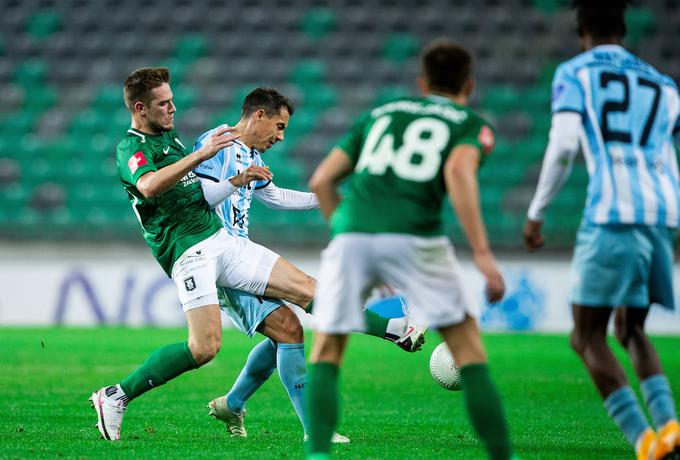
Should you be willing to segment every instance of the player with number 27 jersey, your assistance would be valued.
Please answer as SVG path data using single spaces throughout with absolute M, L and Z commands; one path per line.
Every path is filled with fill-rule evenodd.
M 439 95 L 432 95 L 425 97 L 399 99 L 376 108 L 362 116 L 338 145 L 350 158 L 355 167 L 349 190 L 331 219 L 332 234 L 355 232 L 366 233 L 398 233 L 425 236 L 443 235 L 441 209 L 446 190 L 442 174 L 443 165 L 455 146 L 467 144 L 479 147 L 483 158 L 491 152 L 494 142 L 493 131 L 483 119 L 468 108 Z M 376 200 L 381 206 L 375 206 Z
M 583 128 L 581 145 L 591 179 L 588 188 L 588 197 L 584 213 L 585 222 L 596 224 L 638 224 L 677 227 L 680 222 L 678 169 L 672 136 L 680 127 L 678 117 L 680 102 L 676 85 L 671 79 L 620 46 L 613 44 L 598 46 L 564 63 L 558 68 L 554 79 L 552 113 L 575 112 L 581 115 Z

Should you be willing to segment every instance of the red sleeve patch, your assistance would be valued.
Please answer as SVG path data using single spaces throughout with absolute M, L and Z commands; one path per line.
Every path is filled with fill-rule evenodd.
M 493 149 L 495 144 L 495 140 L 493 132 L 486 124 L 480 130 L 478 137 L 478 141 L 480 142 L 483 152 L 486 155 L 490 154 Z
M 138 151 L 128 160 L 128 167 L 133 175 L 138 169 L 141 166 L 148 164 L 148 162 L 144 155 L 142 151 Z

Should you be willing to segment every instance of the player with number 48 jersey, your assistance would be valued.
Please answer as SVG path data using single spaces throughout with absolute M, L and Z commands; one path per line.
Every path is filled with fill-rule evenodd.
M 403 233 L 425 236 L 442 235 L 441 205 L 446 193 L 442 170 L 449 154 L 456 145 L 475 145 L 482 152 L 481 161 L 492 151 L 494 141 L 493 132 L 484 120 L 468 108 L 440 95 L 432 94 L 426 97 L 399 99 L 376 108 L 360 118 L 338 146 L 349 156 L 354 165 L 354 173 L 349 191 L 330 220 L 333 234 L 352 232 L 376 233 L 380 232 Z M 374 204 L 378 198 L 381 204 L 378 209 Z

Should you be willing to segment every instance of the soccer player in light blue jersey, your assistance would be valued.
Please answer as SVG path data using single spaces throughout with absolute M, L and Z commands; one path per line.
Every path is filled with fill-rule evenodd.
M 680 432 L 672 393 L 657 353 L 643 328 L 652 303 L 674 310 L 672 273 L 674 232 L 680 223 L 680 193 L 678 168 L 672 135 L 679 129 L 680 99 L 676 85 L 671 79 L 625 49 L 621 44 L 626 31 L 624 16 L 627 1 L 592 2 L 576 1 L 578 28 L 582 53 L 559 66 L 554 77 L 552 93 L 552 127 L 537 190 L 530 206 L 524 232 L 525 245 L 534 250 L 543 245 L 541 227 L 546 207 L 567 179 L 573 159 L 579 149 L 583 152 L 590 177 L 582 222 L 578 232 L 572 267 L 572 308 L 574 324 L 570 342 L 583 361 L 604 401 L 605 408 L 635 450 L 638 459 L 680 459 Z M 654 428 L 648 422 L 620 364 L 607 344 L 607 328 L 611 313 L 615 311 L 615 334 L 632 360 Z
M 272 181 L 272 175 L 261 156 L 271 146 L 284 139 L 284 132 L 294 111 L 293 103 L 271 88 L 257 88 L 246 96 L 242 108 L 242 118 L 232 127 L 225 125 L 205 133 L 196 140 L 195 150 L 199 150 L 215 130 L 227 128 L 232 134 L 239 133 L 239 140 L 196 168 L 194 172 L 200 179 L 205 198 L 216 211 L 228 233 L 243 241 L 248 239 L 249 211 L 253 196 L 273 209 L 301 210 L 318 208 L 318 200 L 313 193 L 278 188 Z M 232 437 L 247 437 L 244 422 L 246 401 L 271 375 L 276 368 L 306 432 L 308 431 L 304 416 L 302 394 L 307 378 L 304 353 L 303 330 L 298 318 L 283 300 L 258 296 L 234 289 L 219 289 L 220 305 L 239 329 L 250 337 L 259 332 L 267 337 L 252 350 L 240 375 L 228 394 L 209 402 L 210 415 L 225 422 Z M 366 310 L 367 333 L 393 341 L 405 351 L 416 351 L 423 344 L 425 328 L 409 325 L 407 317 L 388 319 Z M 278 259 L 286 265 L 292 287 L 296 285 L 296 279 L 306 279 L 300 285 L 299 306 L 309 312 L 312 308 L 313 289 L 316 281 L 282 259 Z M 349 442 L 347 438 L 336 433 L 333 438 L 335 442 Z M 257 259 L 260 255 L 253 253 L 252 258 Z

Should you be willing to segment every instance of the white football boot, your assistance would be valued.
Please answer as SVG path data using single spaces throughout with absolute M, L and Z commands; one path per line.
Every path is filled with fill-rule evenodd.
M 120 439 L 120 430 L 124 413 L 128 400 L 124 393 L 115 386 L 104 387 L 93 393 L 89 399 L 93 408 L 97 413 L 98 420 L 96 426 L 104 439 L 111 441 L 116 441 Z
M 232 438 L 247 438 L 247 432 L 244 425 L 244 418 L 246 414 L 245 408 L 242 412 L 235 412 L 228 408 L 226 397 L 223 396 L 210 401 L 207 407 L 209 408 L 209 415 L 225 423 L 227 430 Z
M 331 439 L 331 443 L 336 444 L 341 444 L 350 443 L 350 439 L 347 437 L 336 432 L 333 432 L 332 438 Z M 303 439 L 304 443 L 308 440 L 308 436 L 305 432 Z
M 403 335 L 394 342 L 399 347 L 408 352 L 413 352 L 420 351 L 425 341 L 425 334 L 428 327 L 411 324 L 408 324 Z

